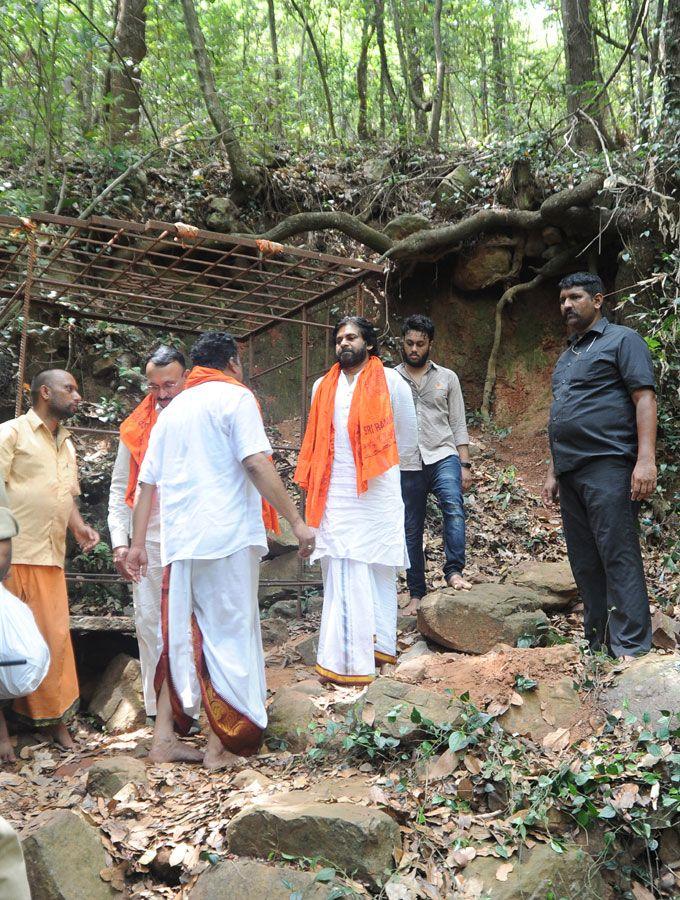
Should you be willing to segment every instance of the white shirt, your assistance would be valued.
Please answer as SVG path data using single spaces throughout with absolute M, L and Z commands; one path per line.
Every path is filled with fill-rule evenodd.
M 369 481 L 367 491 L 357 496 L 356 469 L 347 425 L 352 398 L 360 376 L 355 376 L 351 383 L 341 371 L 336 392 L 334 415 L 334 455 L 325 509 L 316 536 L 316 548 L 310 560 L 327 556 L 402 567 L 409 565 L 404 532 L 404 507 L 401 492 L 399 464 Z M 417 449 L 417 422 L 412 394 L 408 385 L 394 370 L 384 369 L 393 412 L 395 434 L 400 457 Z M 314 385 L 313 394 L 319 386 L 320 379 Z
M 123 441 L 119 441 L 118 451 L 112 472 L 108 508 L 108 526 L 110 534 L 112 548 L 123 546 L 127 547 L 131 533 L 132 517 L 132 510 L 127 504 L 125 500 L 129 478 L 130 453 Z M 157 543 L 160 541 L 160 514 L 158 498 L 155 495 L 145 541 Z
M 161 414 L 153 430 L 140 473 L 139 482 L 157 485 L 160 498 L 161 540 L 161 558 L 164 566 L 177 559 L 215 559 L 225 557 L 247 547 L 256 547 L 267 553 L 266 534 L 262 518 L 261 498 L 242 465 L 242 459 L 260 452 L 272 453 L 254 396 L 246 388 L 220 382 L 208 382 L 183 390 Z

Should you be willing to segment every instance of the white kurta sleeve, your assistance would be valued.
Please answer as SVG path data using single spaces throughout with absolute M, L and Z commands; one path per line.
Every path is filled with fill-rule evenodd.
M 110 534 L 112 548 L 128 545 L 131 526 L 131 510 L 125 500 L 129 476 L 130 452 L 121 440 L 119 442 L 117 454 L 112 472 L 108 508 L 108 526 Z
M 411 389 L 405 380 L 397 373 L 392 370 L 385 370 L 391 373 L 387 377 L 394 418 L 395 435 L 400 458 L 408 458 L 418 451 L 418 432 L 416 412 Z

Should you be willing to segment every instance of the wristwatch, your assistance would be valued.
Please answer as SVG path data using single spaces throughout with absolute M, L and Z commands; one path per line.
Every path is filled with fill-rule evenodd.
M 465 462 L 461 461 L 460 463 L 461 467 L 468 469 L 471 469 L 471 462 Z

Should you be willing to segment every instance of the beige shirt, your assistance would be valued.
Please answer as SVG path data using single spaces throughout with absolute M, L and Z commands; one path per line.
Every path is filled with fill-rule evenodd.
M 469 438 L 466 426 L 464 401 L 458 377 L 453 371 L 429 361 L 425 372 L 418 383 L 411 377 L 402 363 L 395 369 L 407 382 L 411 388 L 415 405 L 418 427 L 418 449 L 409 457 L 401 459 L 401 470 L 419 470 L 422 464 L 432 464 L 451 455 L 458 455 L 457 446 L 469 444 Z
M 74 497 L 80 493 L 77 475 L 76 453 L 67 430 L 60 425 L 55 437 L 34 411 L 30 410 L 24 416 L 0 424 L 0 475 L 6 485 L 10 508 L 19 525 L 20 532 L 13 542 L 13 563 L 64 567 L 67 523 L 73 508 Z
M 9 508 L 9 503 L 5 489 L 4 484 L 0 481 L 0 540 L 10 539 L 16 536 L 18 532 L 18 526 L 16 521 Z

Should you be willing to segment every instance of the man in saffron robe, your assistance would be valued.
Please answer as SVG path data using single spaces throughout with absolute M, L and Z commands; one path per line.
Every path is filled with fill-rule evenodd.
M 202 760 L 208 769 L 233 765 L 237 756 L 256 753 L 266 726 L 264 660 L 261 641 L 257 593 L 260 559 L 267 551 L 265 525 L 276 525 L 270 503 L 289 521 L 300 544 L 300 556 L 309 557 L 314 547 L 314 531 L 305 525 L 269 458 L 271 451 L 255 396 L 242 383 L 242 371 L 234 339 L 225 332 L 204 333 L 191 350 L 192 368 L 183 391 L 161 415 L 153 431 L 140 473 L 139 495 L 133 515 L 133 534 L 127 565 L 135 581 L 146 573 L 145 536 L 156 486 L 160 493 L 161 557 L 165 567 L 161 608 L 163 648 L 156 675 L 157 717 L 150 757 L 157 762 Z M 180 743 L 172 726 L 185 735 L 203 700 L 211 731 L 204 754 Z
M 7 589 L 29 606 L 50 651 L 51 663 L 46 676 L 34 693 L 13 701 L 13 712 L 31 727 L 47 730 L 58 744 L 72 750 L 75 746 L 66 724 L 78 708 L 79 690 L 69 627 L 68 599 L 64 570 L 67 528 L 72 532 L 83 551 L 87 552 L 99 542 L 99 534 L 83 521 L 75 501 L 79 491 L 75 449 L 62 422 L 76 413 L 81 400 L 75 379 L 69 372 L 53 368 L 37 374 L 31 384 L 32 407 L 26 414 L 0 425 L 0 477 L 4 478 L 11 511 L 20 527 L 13 544 L 12 564 L 5 582 Z
M 377 666 L 396 661 L 397 569 L 409 567 L 404 528 L 404 509 L 400 486 L 399 457 L 417 448 L 417 427 L 413 398 L 407 383 L 393 370 L 385 369 L 377 355 L 378 342 L 375 328 L 363 316 L 342 318 L 334 330 L 337 363 L 314 385 L 312 405 L 294 480 L 307 491 L 306 520 L 318 529 L 312 560 L 321 558 L 324 599 L 316 669 L 322 679 L 341 684 L 366 684 L 374 679 Z
M 148 391 L 147 396 L 121 424 L 119 446 L 112 473 L 109 501 L 108 524 L 116 569 L 125 580 L 130 580 L 127 564 L 133 507 L 138 481 L 139 470 L 148 446 L 151 433 L 159 414 L 183 388 L 186 376 L 185 355 L 173 348 L 161 345 L 148 356 L 145 369 Z M 160 620 L 161 583 L 163 570 L 160 554 L 160 520 L 157 500 L 153 507 L 146 535 L 147 573 L 138 583 L 133 583 L 133 601 L 145 707 L 148 716 L 156 716 L 156 697 L 153 683 L 162 645 Z

